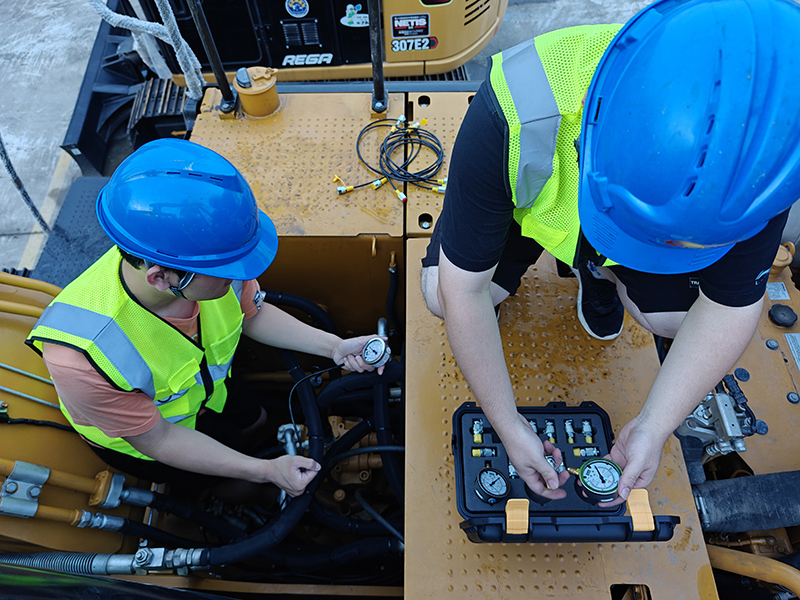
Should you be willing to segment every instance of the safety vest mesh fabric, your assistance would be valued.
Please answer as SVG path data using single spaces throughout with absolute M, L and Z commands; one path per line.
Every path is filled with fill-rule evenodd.
M 527 156 L 525 127 L 535 127 L 537 123 L 520 123 L 517 106 L 521 99 L 514 97 L 503 67 L 504 52 L 493 56 L 490 77 L 492 88 L 508 127 L 508 164 L 509 180 L 515 207 L 514 218 L 520 224 L 523 235 L 533 238 L 557 258 L 568 264 L 573 263 L 579 236 L 578 202 L 579 170 L 575 141 L 581 136 L 582 100 L 603 53 L 621 27 L 617 24 L 570 27 L 538 36 L 519 52 L 534 64 L 541 63 L 550 89 L 539 91 L 555 101 L 560 118 L 557 124 L 557 136 L 552 154 L 552 170 L 544 185 L 533 185 L 519 178 L 521 156 Z M 535 198 L 524 197 L 532 189 L 539 191 Z
M 70 347 L 83 353 L 94 367 L 114 386 L 123 391 L 139 390 L 151 397 L 165 420 L 194 429 L 198 412 L 203 407 L 221 413 L 227 397 L 225 382 L 241 333 L 243 317 L 240 301 L 242 282 L 234 282 L 226 295 L 218 299 L 199 302 L 199 345 L 174 327 L 133 300 L 121 283 L 119 274 L 121 255 L 115 246 L 62 291 L 45 311 L 25 341 L 41 354 L 43 341 Z M 64 405 L 60 402 L 62 412 L 79 433 L 95 444 L 142 459 L 153 460 L 136 450 L 122 438 L 110 438 L 98 428 L 76 424 Z M 212 393 L 207 395 L 206 382 Z

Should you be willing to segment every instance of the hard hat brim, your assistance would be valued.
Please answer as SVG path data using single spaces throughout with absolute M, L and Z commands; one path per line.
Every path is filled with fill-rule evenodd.
M 646 242 L 633 237 L 621 229 L 605 214 L 595 209 L 592 199 L 582 197 L 579 203 L 581 227 L 586 238 L 596 251 L 614 262 L 637 271 L 658 274 L 672 274 L 689 273 L 700 270 L 718 261 L 732 248 L 734 244 L 707 248 L 687 248 L 663 244 L 655 241 Z

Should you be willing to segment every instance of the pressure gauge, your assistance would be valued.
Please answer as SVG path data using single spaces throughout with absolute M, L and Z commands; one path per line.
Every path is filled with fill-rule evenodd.
M 475 491 L 479 498 L 488 504 L 492 505 L 506 497 L 510 493 L 510 488 L 508 480 L 503 473 L 494 468 L 489 467 L 481 470 L 478 474 L 475 484 Z
M 579 469 L 568 468 L 569 472 L 576 476 L 575 488 L 581 498 L 589 503 L 610 502 L 617 497 L 622 470 L 618 465 L 609 459 L 597 458 L 584 462 Z
M 383 366 L 391 359 L 391 350 L 385 340 L 379 337 L 376 337 L 369 340 L 364 346 L 362 350 L 362 357 L 365 363 L 376 368 Z

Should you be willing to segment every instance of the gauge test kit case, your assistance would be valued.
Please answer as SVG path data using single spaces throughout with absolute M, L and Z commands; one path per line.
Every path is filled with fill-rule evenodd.
M 477 543 L 649 541 L 665 541 L 671 539 L 675 527 L 681 520 L 676 516 L 653 516 L 653 530 L 635 530 L 632 516 L 626 516 L 626 504 L 604 509 L 579 497 L 574 475 L 562 486 L 567 492 L 566 498 L 550 501 L 529 493 L 524 483 L 509 466 L 509 461 L 502 444 L 481 409 L 472 401 L 461 405 L 454 413 L 452 445 L 455 467 L 457 509 L 464 520 L 460 525 L 470 540 Z M 568 407 L 564 402 L 552 402 L 542 407 L 518 407 L 519 412 L 531 425 L 536 424 L 536 432 L 542 441 L 554 436 L 554 446 L 562 451 L 565 466 L 577 469 L 587 460 L 607 455 L 614 441 L 608 414 L 594 402 L 584 402 L 577 406 Z M 484 484 L 488 482 L 489 490 L 480 484 L 478 477 L 485 469 Z M 496 470 L 504 476 L 505 481 L 498 479 Z M 568 437 L 570 429 L 573 435 L 571 443 Z M 591 426 L 590 433 L 585 422 Z

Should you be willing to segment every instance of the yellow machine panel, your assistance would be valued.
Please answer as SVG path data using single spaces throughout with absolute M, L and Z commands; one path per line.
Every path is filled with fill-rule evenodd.
M 681 520 L 670 542 L 651 543 L 473 544 L 459 528 L 451 440 L 453 411 L 466 401 L 475 401 L 452 355 L 443 322 L 428 312 L 417 283 L 427 240 L 415 239 L 407 241 L 408 281 L 407 338 L 416 342 L 407 351 L 406 554 L 406 598 L 507 598 L 511 597 L 609 599 L 612 584 L 646 584 L 654 600 L 681 598 L 716 599 L 716 590 L 678 441 L 668 440 L 659 470 L 648 490 L 653 514 L 678 515 Z M 541 405 L 560 400 L 570 406 L 593 400 L 609 413 L 615 433 L 637 413 L 658 370 L 658 360 L 651 336 L 628 317 L 622 335 L 611 343 L 593 340 L 583 330 L 574 311 L 578 282 L 557 277 L 552 257 L 546 254 L 529 270 L 517 295 L 502 303 L 499 322 L 512 384 L 519 405 Z

